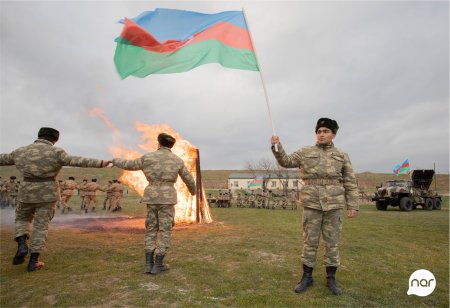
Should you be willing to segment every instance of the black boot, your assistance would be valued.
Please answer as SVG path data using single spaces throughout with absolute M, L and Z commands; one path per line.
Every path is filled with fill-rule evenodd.
M 18 248 L 16 254 L 13 259 L 13 265 L 16 265 L 24 263 L 25 259 L 25 257 L 28 253 L 28 247 L 27 243 L 28 235 L 25 234 L 25 235 L 20 236 L 15 238 L 15 240 L 18 244 Z
M 327 286 L 331 291 L 334 295 L 338 295 L 342 294 L 342 290 L 339 287 L 335 278 L 335 274 L 337 269 L 337 267 L 326 267 L 327 279 Z
M 145 270 L 144 272 L 148 274 L 149 272 L 150 274 L 152 270 L 154 265 L 154 251 L 150 251 L 152 252 L 146 252 L 146 257 Z
M 304 291 L 309 287 L 313 285 L 313 279 L 312 275 L 313 269 L 312 267 L 309 267 L 303 264 L 303 275 L 299 283 L 296 285 L 295 290 L 296 293 L 300 293 Z
M 39 253 L 31 253 L 29 262 L 27 270 L 29 271 L 27 272 L 32 272 L 43 267 L 44 265 L 44 263 L 40 261 L 39 260 Z
M 161 272 L 169 270 L 169 267 L 165 264 L 163 262 L 165 255 L 156 255 L 155 259 L 155 263 L 150 273 L 153 274 L 158 274 Z

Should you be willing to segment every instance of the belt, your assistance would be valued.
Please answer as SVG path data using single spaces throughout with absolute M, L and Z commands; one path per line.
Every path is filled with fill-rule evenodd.
M 51 182 L 55 181 L 55 178 L 53 177 L 40 178 L 34 177 L 24 177 L 23 181 L 26 182 Z
M 305 185 L 335 185 L 340 184 L 342 183 L 342 179 L 336 179 L 318 178 L 311 178 L 309 179 L 303 179 Z
M 173 182 L 169 182 L 159 181 L 157 182 L 149 182 L 149 186 L 173 186 L 174 184 Z

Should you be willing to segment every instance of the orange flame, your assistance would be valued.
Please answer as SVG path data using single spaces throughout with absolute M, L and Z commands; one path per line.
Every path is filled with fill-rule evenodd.
M 135 159 L 142 156 L 144 152 L 149 152 L 157 150 L 157 136 L 163 132 L 170 134 L 177 140 L 171 151 L 181 158 L 191 173 L 196 178 L 197 149 L 186 140 L 182 139 L 180 135 L 169 126 L 165 124 L 159 125 L 150 125 L 137 122 L 135 125 L 136 130 L 141 133 L 141 143 L 136 150 L 129 150 L 120 144 L 117 137 L 118 131 L 106 117 L 103 111 L 99 107 L 90 111 L 90 116 L 97 116 L 102 119 L 109 128 L 113 131 L 115 144 L 111 149 L 114 157 L 121 157 L 127 159 Z M 203 187 L 202 188 L 202 196 L 192 196 L 185 185 L 179 177 L 174 186 L 177 191 L 178 197 L 178 202 L 175 206 L 175 224 L 186 223 L 195 223 L 197 220 L 197 211 L 202 211 L 199 214 L 200 222 L 209 223 L 213 222 L 210 210 Z M 142 171 L 124 171 L 120 177 L 120 181 L 133 189 L 142 197 L 148 182 Z M 197 198 L 199 202 L 199 206 L 197 206 Z

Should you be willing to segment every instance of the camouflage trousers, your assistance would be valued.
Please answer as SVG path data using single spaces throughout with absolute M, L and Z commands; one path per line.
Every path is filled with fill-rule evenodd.
M 64 195 L 64 193 L 61 197 L 61 203 L 63 207 L 63 208 L 67 208 L 68 206 L 69 200 L 71 199 L 72 195 Z
M 110 204 L 110 208 L 113 210 L 119 207 L 120 205 L 120 201 L 122 197 L 123 196 L 114 196 L 114 194 L 111 198 Z
M 85 197 L 87 196 L 83 195 L 78 196 L 80 197 L 80 208 L 83 209 L 84 209 L 85 203 Z
M 154 250 L 157 255 L 165 255 L 167 250 L 170 246 L 170 242 L 171 238 L 174 219 L 175 210 L 174 205 L 162 204 L 164 205 L 156 204 L 147 204 L 146 230 L 145 239 L 145 251 L 150 252 Z M 158 240 L 157 235 L 159 230 L 159 242 Z
M 94 209 L 97 205 L 97 200 L 96 195 L 86 195 L 84 198 L 84 208 L 88 210 L 92 203 Z
M 19 202 L 16 209 L 15 228 L 15 237 L 26 235 L 31 238 L 30 243 L 30 249 L 31 253 L 40 253 L 45 247 L 45 243 L 47 238 L 49 221 L 51 221 L 55 213 L 55 202 L 37 203 L 25 203 Z M 29 231 L 32 227 L 32 232 Z
M 325 250 L 324 253 L 324 264 L 326 267 L 331 266 L 340 267 L 339 248 L 339 244 L 342 227 L 342 209 L 327 211 L 315 210 L 317 209 L 304 208 L 303 215 L 303 249 L 301 258 L 303 263 L 304 264 L 310 267 L 315 267 L 317 251 L 319 244 L 320 236 L 322 235 Z
M 104 201 L 103 202 L 103 207 L 106 207 L 107 204 L 110 209 L 111 205 L 112 195 L 108 194 L 105 197 Z
M 7 197 L 7 204 L 10 206 L 15 207 L 16 205 L 16 200 L 17 196 L 13 196 L 9 195 Z

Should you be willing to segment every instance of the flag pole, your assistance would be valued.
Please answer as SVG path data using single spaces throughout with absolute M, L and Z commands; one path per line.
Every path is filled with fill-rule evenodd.
M 276 136 L 271 110 L 270 106 L 269 99 L 265 83 L 263 76 L 262 68 L 259 63 L 255 45 L 253 41 L 252 33 L 251 33 L 249 24 L 247 20 L 246 14 L 244 8 L 242 8 L 242 10 L 245 22 L 247 26 L 250 38 L 254 51 L 256 62 L 259 70 L 260 76 L 264 91 L 266 103 L 267 107 L 273 135 Z

